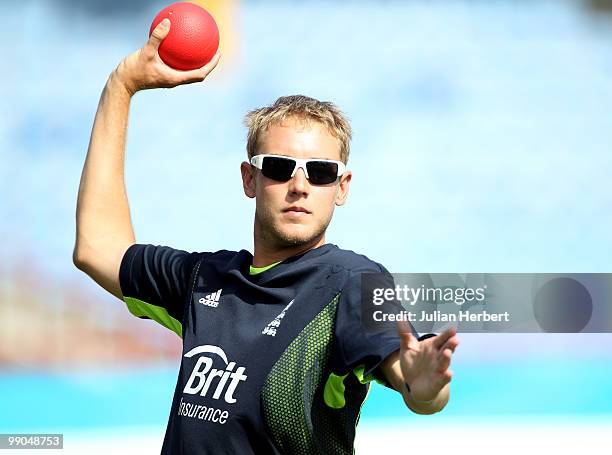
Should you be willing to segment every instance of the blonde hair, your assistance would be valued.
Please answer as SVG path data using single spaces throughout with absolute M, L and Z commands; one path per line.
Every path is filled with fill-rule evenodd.
M 350 141 L 353 134 L 348 120 L 339 108 L 331 102 L 322 101 L 303 95 L 281 96 L 271 105 L 253 110 L 247 113 L 243 121 L 248 130 L 247 143 L 246 147 L 249 160 L 256 154 L 262 136 L 270 126 L 281 124 L 284 120 L 292 118 L 304 121 L 314 121 L 326 126 L 332 136 L 338 139 L 340 146 L 340 160 L 346 164 L 348 160 L 350 148 Z

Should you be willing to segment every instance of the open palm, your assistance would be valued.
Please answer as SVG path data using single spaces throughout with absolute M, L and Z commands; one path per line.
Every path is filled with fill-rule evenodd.
M 455 326 L 447 329 L 439 335 L 419 341 L 412 333 L 408 325 L 403 321 L 397 323 L 397 328 L 400 339 L 400 365 L 405 382 L 409 385 L 412 397 L 417 401 L 430 401 L 435 398 L 443 387 L 450 382 L 453 374 L 449 368 L 452 355 L 459 343 Z

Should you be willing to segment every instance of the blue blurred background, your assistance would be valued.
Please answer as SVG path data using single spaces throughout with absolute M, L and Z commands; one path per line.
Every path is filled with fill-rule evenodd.
M 610 184 L 612 133 L 612 2 L 602 0 L 390 1 L 205 1 L 198 1 L 214 15 L 221 29 L 222 63 L 205 83 L 138 93 L 132 101 L 126 157 L 126 181 L 137 242 L 163 244 L 191 251 L 252 248 L 253 202 L 242 193 L 239 165 L 246 156 L 243 114 L 283 95 L 300 93 L 337 103 L 352 121 L 354 136 L 349 164 L 354 173 L 348 205 L 337 209 L 326 240 L 383 263 L 391 272 L 610 272 L 612 211 Z M 72 265 L 77 191 L 99 97 L 107 77 L 122 58 L 144 44 L 153 16 L 170 2 L 147 1 L 4 0 L 0 116 L 0 237 L 5 239 L 0 258 L 0 432 L 63 432 L 69 439 L 104 452 L 114 444 L 131 453 L 159 452 L 180 360 L 180 339 L 159 325 L 132 317 L 122 304 Z M 599 446 L 612 426 L 612 338 L 609 334 L 460 334 L 461 344 L 454 355 L 451 401 L 441 414 L 420 417 L 406 410 L 398 394 L 374 384 L 363 411 L 358 433 L 358 453 L 369 453 L 383 437 L 407 441 L 410 449 L 435 447 L 427 432 L 442 427 L 454 432 L 453 447 L 481 454 L 491 448 L 473 446 L 485 425 L 495 436 L 515 427 L 521 436 L 505 444 L 547 444 L 562 451 L 572 447 L 565 439 L 571 435 Z M 558 431 L 553 439 L 546 432 L 551 425 Z

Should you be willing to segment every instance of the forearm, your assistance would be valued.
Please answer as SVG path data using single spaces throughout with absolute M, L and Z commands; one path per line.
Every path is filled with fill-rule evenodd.
M 120 247 L 124 244 L 135 243 L 124 180 L 125 145 L 131 96 L 113 71 L 101 95 L 92 130 L 91 137 L 79 187 L 76 216 L 76 241 L 74 253 L 74 262 L 84 262 L 88 255 L 95 251 L 105 251 L 109 248 Z

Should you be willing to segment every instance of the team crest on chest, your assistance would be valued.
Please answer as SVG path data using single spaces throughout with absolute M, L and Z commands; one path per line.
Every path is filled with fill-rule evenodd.
M 273 320 L 263 329 L 262 334 L 274 337 L 281 323 L 281 322 L 285 315 L 287 310 L 290 308 L 294 301 L 294 299 L 292 299 L 277 317 Z

